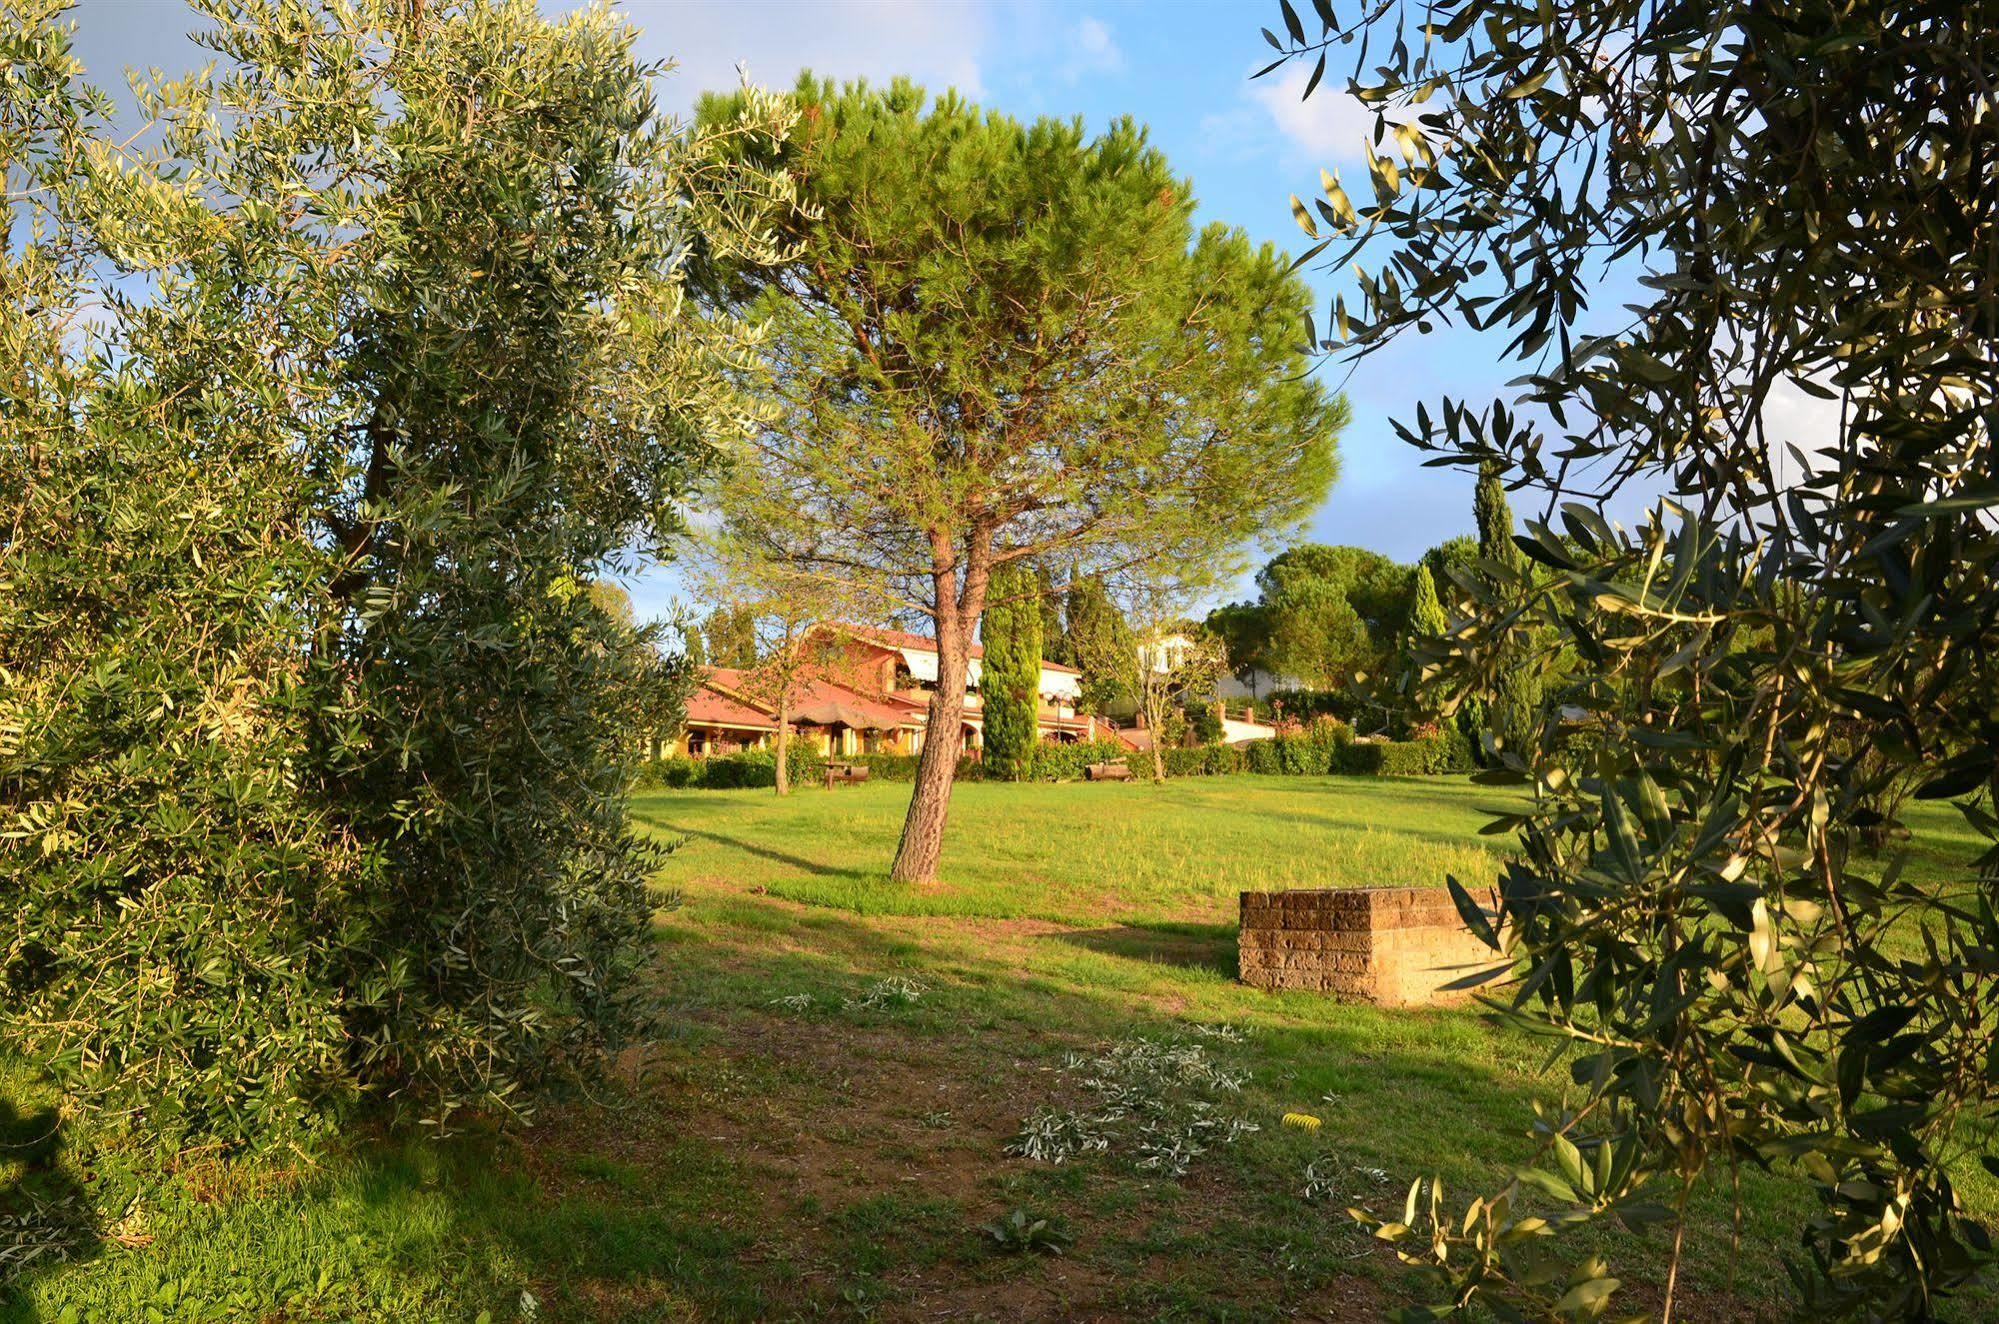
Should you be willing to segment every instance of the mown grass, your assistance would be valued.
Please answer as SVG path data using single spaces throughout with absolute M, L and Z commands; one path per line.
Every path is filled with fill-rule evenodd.
M 1112 918 L 1135 923 L 1232 921 L 1239 891 L 1437 882 L 1452 871 L 1467 879 L 1489 872 L 1505 839 L 1478 839 L 1485 806 L 1505 803 L 1505 795 L 1455 779 L 1241 777 L 1146 784 L 962 784 L 954 794 L 943 875 L 937 884 L 917 890 L 887 883 L 884 875 L 909 795 L 906 786 L 870 785 L 776 799 L 767 791 L 656 795 L 640 800 L 639 815 L 667 836 L 689 839 L 659 876 L 664 884 L 749 878 L 775 896 L 872 915 L 1032 918 L 1077 926 Z
M 1541 1048 L 1462 1009 L 1395 1011 L 1247 989 L 1234 980 L 1234 894 L 1244 889 L 1486 878 L 1509 843 L 1474 835 L 1497 793 L 1451 781 L 1231 778 L 1166 785 L 960 786 L 939 885 L 901 890 L 883 882 L 908 788 L 658 794 L 639 802 L 640 819 L 664 840 L 684 840 L 659 877 L 680 903 L 660 915 L 657 978 L 667 1033 L 605 1098 L 570 1100 L 523 1132 L 442 1142 L 357 1132 L 317 1159 L 228 1166 L 175 1161 L 77 1136 L 66 1156 L 0 1148 L 0 1183 L 60 1196 L 63 1182 L 134 1191 L 133 1217 L 87 1230 L 94 1249 L 65 1266 L 27 1266 L 0 1319 L 765 1319 L 1370 1318 L 1404 1292 L 1400 1270 L 1344 1217 L 1347 1203 L 1397 1208 L 1409 1179 L 1436 1173 L 1456 1195 L 1492 1187 L 1527 1154 L 1532 1101 L 1559 1101 L 1566 1075 L 1540 1073 Z M 1242 1027 L 1241 1043 L 1199 1040 L 1251 1082 L 1225 1105 L 1263 1128 L 1202 1158 L 1179 1180 L 1141 1171 L 1119 1153 L 1041 1165 L 1003 1154 L 1028 1112 L 1079 1102 L 1063 1059 L 1137 1034 L 1176 1039 L 1219 1022 Z M 1734 1319 L 1776 1310 L 1784 1296 L 1778 1261 L 1809 1198 L 1791 1182 L 1747 1176 L 1739 1260 L 1725 1190 L 1700 1193 L 1686 1274 L 1695 1293 L 1679 1319 Z M 1062 1258 L 1000 1253 L 977 1229 L 1019 1205 L 1061 1219 L 1076 1242 Z M 1664 1259 L 1657 1235 L 1603 1241 L 1642 1310 Z M 1916 869 L 1939 872 L 1973 848 L 1941 812 L 1921 813 Z M 913 1004 L 868 1011 L 852 1002 L 887 975 L 919 980 L 928 991 Z M 1330 1156 L 1340 1182 L 1331 1200 L 1303 1198 L 1304 1165 Z M 14 1081 L 23 1128 L 51 1100 Z M 1323 1118 L 1315 1136 L 1277 1126 L 1289 1109 Z M 1999 1208 L 1988 1180 L 1967 1186 L 1976 1208 Z

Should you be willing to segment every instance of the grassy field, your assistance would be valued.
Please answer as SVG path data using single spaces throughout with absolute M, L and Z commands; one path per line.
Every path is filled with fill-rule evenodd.
M 75 1145 L 31 1179 L 134 1192 L 133 1214 L 73 1233 L 92 1253 L 62 1268 L 25 1267 L 0 1319 L 1198 1319 L 1369 1318 L 1400 1296 L 1399 1269 L 1344 1216 L 1349 1203 L 1397 1208 L 1410 1178 L 1437 1172 L 1458 1193 L 1489 1187 L 1526 1154 L 1531 1100 L 1560 1098 L 1564 1076 L 1538 1074 L 1539 1048 L 1462 1010 L 1390 1011 L 1246 989 L 1234 981 L 1234 893 L 1244 889 L 1486 878 L 1505 842 L 1474 837 L 1494 794 L 1456 781 L 1240 778 L 1151 785 L 961 785 L 939 885 L 907 890 L 883 883 L 908 788 L 657 794 L 638 803 L 642 821 L 677 848 L 659 880 L 680 902 L 660 914 L 657 980 L 669 1033 L 629 1062 L 609 1097 L 566 1102 L 523 1132 L 439 1142 L 357 1133 L 320 1161 L 227 1166 Z M 1740 1263 L 1730 1249 L 1725 1199 L 1705 1192 L 1692 1238 L 1690 1319 L 1737 1319 L 1775 1311 L 1782 1282 L 1770 1248 L 1788 1242 L 1799 1192 L 1751 1179 Z M 1090 1119 L 1106 1148 L 1051 1165 L 1005 1152 L 1032 1116 Z M 979 1229 L 1018 1208 L 1056 1220 L 1074 1241 L 1062 1256 L 1010 1252 Z M 22 1145 L 50 1132 L 49 1100 L 17 1081 L 0 1143 Z M 1610 1247 L 1641 1309 L 1662 1259 L 1656 1239 Z M 1923 866 L 1968 848 L 1941 814 L 1923 817 Z M 1137 1119 L 1101 1122 L 1107 1090 L 1166 1101 Z M 1323 1118 L 1316 1135 L 1277 1125 L 1288 1109 Z M 1988 1182 L 1969 1189 L 1980 1208 L 1999 1207 Z M 1227 1121 L 1255 1125 L 1224 1144 Z

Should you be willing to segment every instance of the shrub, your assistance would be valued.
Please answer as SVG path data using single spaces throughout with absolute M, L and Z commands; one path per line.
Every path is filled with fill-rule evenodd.
M 1469 743 L 1455 730 L 1435 731 L 1410 741 L 1358 741 L 1343 723 L 1324 719 L 1306 732 L 1242 745 L 1215 744 L 1165 749 L 1163 756 L 1169 777 L 1226 775 L 1246 772 L 1270 775 L 1429 775 L 1470 771 L 1474 767 Z M 724 789 L 775 785 L 771 755 L 759 751 L 700 760 L 666 759 L 642 773 L 643 785 Z M 1088 764 L 1134 759 L 1133 751 L 1115 740 L 1041 746 L 1036 754 L 1033 780 L 1053 782 L 1081 780 Z M 914 780 L 917 756 L 866 753 L 843 760 L 868 767 L 872 780 L 906 783 Z M 823 773 L 824 758 L 794 745 L 792 774 L 795 781 L 817 780 Z M 984 780 L 990 773 L 969 755 L 959 764 L 958 780 Z
M 870 753 L 846 760 L 867 767 L 872 780 L 900 783 L 914 782 L 919 756 L 914 754 Z M 973 761 L 968 757 L 961 759 L 957 777 L 964 780 L 972 775 L 970 769 Z
M 1133 752 L 1121 742 L 1114 740 L 1098 740 L 1065 745 L 1045 744 L 1038 749 L 1034 763 L 1034 778 L 1039 781 L 1070 781 L 1083 779 L 1087 765 L 1127 759 Z
M 750 750 L 727 754 L 712 755 L 698 760 L 678 757 L 663 759 L 641 770 L 640 783 L 672 788 L 729 789 L 775 788 L 775 753 L 769 750 Z M 796 739 L 789 744 L 787 759 L 789 776 L 794 787 L 822 782 L 827 760 L 812 746 Z
M 1185 709 L 1188 728 L 1201 746 L 1213 745 L 1223 740 L 1225 729 L 1221 714 L 1214 704 L 1206 702 L 1194 702 Z
M 1169 776 L 1211 776 L 1244 772 L 1248 767 L 1246 750 L 1256 746 L 1233 746 L 1217 742 L 1191 748 L 1177 748 L 1165 751 L 1164 757 Z
M 698 784 L 700 779 L 700 765 L 698 761 L 681 756 L 670 756 L 654 761 L 643 762 L 634 774 L 633 789 L 640 791 L 659 789 L 680 789 Z
M 1469 743 L 1455 730 L 1406 741 L 1355 742 L 1343 750 L 1333 771 L 1356 775 L 1431 775 L 1471 771 L 1473 765 Z
M 635 785 L 639 789 L 738 789 L 775 787 L 775 757 L 769 750 L 755 750 L 698 759 L 672 757 L 640 765 Z M 837 756 L 834 761 L 866 767 L 873 781 L 904 783 L 913 781 L 919 756 L 887 753 L 866 753 L 849 756 Z M 795 788 L 822 783 L 828 758 L 806 743 L 794 741 L 787 750 L 790 779 Z M 960 762 L 956 776 L 961 780 L 981 780 L 986 774 L 978 761 L 967 754 Z

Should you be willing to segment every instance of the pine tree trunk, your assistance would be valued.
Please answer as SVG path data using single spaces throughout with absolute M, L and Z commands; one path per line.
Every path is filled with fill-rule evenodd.
M 954 775 L 963 746 L 962 722 L 965 705 L 965 658 L 961 648 L 955 666 L 945 658 L 940 646 L 939 681 L 929 703 L 926 735 L 916 771 L 914 788 L 890 878 L 899 882 L 928 882 L 934 879 L 941 853 Z
M 950 545 L 933 535 L 938 564 L 933 578 L 939 675 L 930 701 L 924 746 L 919 757 L 914 788 L 890 878 L 896 882 L 926 883 L 934 880 L 940 858 L 956 766 L 963 746 L 963 720 L 971 634 L 983 608 L 987 572 L 985 538 L 975 538 L 968 560 L 963 588 L 958 587 Z

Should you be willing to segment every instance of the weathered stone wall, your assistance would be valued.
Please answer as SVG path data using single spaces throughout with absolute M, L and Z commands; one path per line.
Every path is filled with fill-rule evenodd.
M 1446 889 L 1427 887 L 1361 888 L 1242 893 L 1239 939 L 1239 978 L 1252 986 L 1269 989 L 1310 989 L 1391 1005 L 1419 1004 L 1468 996 L 1439 992 L 1439 986 L 1494 963 L 1496 955 L 1467 930 Z

